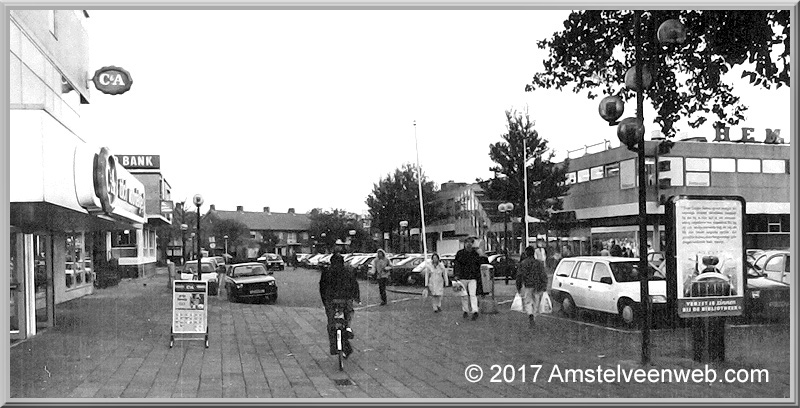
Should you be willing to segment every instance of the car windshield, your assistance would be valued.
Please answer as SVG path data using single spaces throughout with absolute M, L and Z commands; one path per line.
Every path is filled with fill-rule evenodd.
M 232 269 L 232 277 L 256 276 L 263 275 L 268 275 L 266 269 L 261 265 L 247 265 L 245 266 L 237 266 Z
M 201 263 L 201 271 L 204 273 L 211 272 L 215 272 L 214 267 L 209 263 Z M 188 262 L 186 265 L 186 270 L 187 272 L 196 273 L 197 269 L 197 263 Z
M 618 282 L 630 282 L 639 281 L 640 278 L 639 273 L 639 266 L 637 262 L 633 261 L 634 262 L 610 262 L 609 264 L 615 279 Z M 649 272 L 649 280 L 665 280 L 665 277 L 650 265 L 648 268 Z

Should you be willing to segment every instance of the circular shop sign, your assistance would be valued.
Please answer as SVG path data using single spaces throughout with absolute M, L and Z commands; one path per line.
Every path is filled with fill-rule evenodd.
M 132 87 L 132 79 L 130 73 L 126 70 L 122 68 L 113 66 L 108 66 L 100 68 L 96 71 L 92 79 L 95 86 L 99 91 L 106 94 L 115 95 L 127 92 Z

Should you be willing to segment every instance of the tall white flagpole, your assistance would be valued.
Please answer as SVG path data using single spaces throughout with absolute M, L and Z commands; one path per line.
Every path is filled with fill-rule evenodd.
M 528 165 L 527 162 L 528 160 L 527 153 L 525 136 L 523 134 L 523 166 L 522 170 L 524 174 L 524 195 L 525 193 L 524 202 L 524 214 L 525 232 L 525 236 L 524 247 L 527 247 L 529 244 L 529 233 L 528 210 L 528 192 L 527 169 Z
M 414 120 L 413 124 L 414 128 L 415 144 L 417 167 L 417 174 L 419 194 L 419 202 L 421 217 L 421 235 L 423 246 L 423 251 L 424 259 L 427 259 L 427 248 L 425 224 L 425 217 L 423 203 L 422 187 L 421 178 L 421 170 L 419 162 L 418 145 L 416 129 L 416 121 Z

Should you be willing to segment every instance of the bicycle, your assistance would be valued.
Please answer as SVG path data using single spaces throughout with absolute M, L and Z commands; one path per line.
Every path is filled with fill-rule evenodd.
M 332 300 L 334 311 L 333 310 L 334 326 L 336 333 L 336 342 L 339 370 L 343 372 L 343 360 L 347 358 L 347 355 L 345 351 L 345 342 L 349 341 L 345 311 L 347 304 L 347 300 Z M 348 349 L 352 349 L 349 346 Z

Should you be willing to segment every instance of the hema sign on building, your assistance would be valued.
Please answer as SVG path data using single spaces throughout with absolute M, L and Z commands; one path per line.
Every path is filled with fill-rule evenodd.
M 104 213 L 114 219 L 118 219 L 137 224 L 143 224 L 145 212 L 145 194 L 144 185 L 123 167 L 118 164 L 116 157 L 111 154 L 107 148 L 96 149 L 88 146 L 80 146 L 75 149 L 74 169 L 75 175 L 75 191 L 80 205 L 91 213 L 96 214 Z

